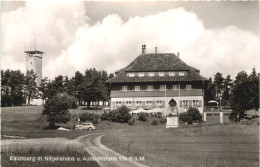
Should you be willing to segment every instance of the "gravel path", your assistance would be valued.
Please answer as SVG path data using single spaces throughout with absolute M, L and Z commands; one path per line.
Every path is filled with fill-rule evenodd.
M 138 162 L 139 159 L 131 159 L 131 157 L 126 157 L 118 153 L 107 147 L 101 143 L 101 138 L 106 134 L 102 133 L 93 133 L 95 134 L 86 135 L 79 137 L 78 140 L 79 142 L 84 144 L 85 146 L 86 151 L 94 158 L 97 158 L 97 163 L 102 167 L 147 167 L 147 166 Z M 140 157 L 135 157 L 138 158 Z

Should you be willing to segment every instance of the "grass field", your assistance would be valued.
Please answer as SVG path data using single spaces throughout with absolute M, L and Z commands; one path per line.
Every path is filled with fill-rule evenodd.
M 145 161 L 144 163 L 150 166 L 170 166 L 182 166 L 200 166 L 204 167 L 206 164 L 205 155 L 207 158 L 207 167 L 215 166 L 238 167 L 251 166 L 249 167 L 259 166 L 259 127 L 239 124 L 221 125 L 211 125 L 213 126 L 199 125 L 194 126 L 186 125 L 182 125 L 181 127 L 174 129 L 166 129 L 164 123 L 156 126 L 151 125 L 149 121 L 145 123 L 139 123 L 126 129 L 117 129 L 110 132 L 109 134 L 102 138 L 102 143 L 127 156 L 145 156 Z
M 8 139 L 7 135 L 8 136 L 16 136 L 28 138 L 32 138 L 53 137 L 63 137 L 71 139 L 74 139 L 78 137 L 87 133 L 91 133 L 92 132 L 80 131 L 76 131 L 72 130 L 67 132 L 67 131 L 48 130 L 44 130 L 48 125 L 48 123 L 41 115 L 43 107 L 41 106 L 28 106 L 30 107 L 23 106 L 18 107 L 1 107 L 1 134 L 3 139 Z M 77 115 L 81 113 L 88 112 L 92 112 L 101 113 L 101 110 L 96 111 L 94 110 L 86 110 L 86 107 L 79 107 L 78 109 L 70 110 L 72 116 L 71 121 L 65 124 L 59 124 L 57 125 L 72 129 L 75 124 L 77 124 Z
M 233 123 L 225 125 L 209 125 L 205 124 L 201 125 L 182 125 L 178 128 L 174 129 L 166 129 L 164 124 L 160 124 L 156 126 L 151 125 L 151 119 L 147 122 L 141 122 L 137 121 L 133 126 L 105 121 L 103 121 L 95 125 L 97 131 L 109 131 L 108 135 L 102 137 L 102 143 L 126 156 L 145 156 L 145 164 L 152 166 L 205 166 L 207 162 L 207 167 L 214 166 L 226 166 L 230 167 L 249 166 L 259 166 L 259 126 L 249 123 Z M 61 139 L 65 142 L 69 139 L 75 139 L 79 136 L 94 132 L 84 131 L 76 131 L 72 130 L 68 131 L 44 130 L 49 124 L 41 117 L 42 106 L 33 106 L 29 107 L 15 107 L 1 108 L 2 130 L 2 138 L 10 139 L 5 136 L 18 136 L 28 138 L 44 138 L 49 137 L 54 138 L 58 137 L 67 139 Z M 11 146 L 6 150 L 2 150 L 2 162 L 3 166 L 29 166 L 33 163 L 21 162 L 10 162 L 8 159 L 10 155 L 27 156 L 33 155 L 46 156 L 50 155 L 55 156 L 80 156 L 84 155 L 89 156 L 88 153 L 84 153 L 76 151 L 72 147 L 66 148 L 62 143 L 56 150 L 54 146 L 46 145 L 47 150 L 41 149 L 29 149 L 32 148 L 38 148 L 34 145 L 27 145 L 23 143 Z M 80 107 L 79 109 L 71 110 L 72 119 L 69 123 L 60 125 L 71 129 L 76 122 L 77 115 L 84 112 L 90 112 L 101 113 L 101 110 L 96 111 L 92 110 L 88 110 L 84 107 Z M 37 165 L 38 166 L 86 166 L 84 162 L 59 162 L 55 163 L 49 162 L 45 162 Z M 87 166 L 95 166 L 96 164 L 91 163 Z M 25 152 L 21 150 L 30 150 Z

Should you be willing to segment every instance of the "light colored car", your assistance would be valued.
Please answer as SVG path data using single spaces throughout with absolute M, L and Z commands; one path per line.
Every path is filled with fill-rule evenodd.
M 95 130 L 95 128 L 93 124 L 91 123 L 84 123 L 80 125 L 76 125 L 75 128 L 75 130 L 91 130 L 89 131 Z

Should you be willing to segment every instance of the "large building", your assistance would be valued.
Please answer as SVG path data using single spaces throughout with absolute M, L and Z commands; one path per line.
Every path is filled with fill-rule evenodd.
M 32 70 L 37 74 L 36 83 L 36 84 L 39 88 L 42 80 L 42 56 L 43 52 L 35 50 L 33 51 L 25 51 L 26 55 L 26 71 L 30 71 Z
M 197 107 L 201 113 L 203 113 L 204 99 L 204 90 L 206 83 L 208 80 L 200 75 L 200 70 L 192 67 L 183 62 L 179 57 L 179 54 L 175 55 L 174 53 L 157 53 L 157 48 L 155 48 L 155 53 L 145 54 L 146 46 L 142 45 L 142 54 L 140 55 L 126 67 L 116 72 L 116 76 L 113 78 L 107 81 L 111 89 L 111 109 L 114 109 L 120 106 L 125 105 L 133 109 L 137 109 L 141 107 L 145 109 L 158 108 L 167 108 L 170 102 L 174 102 L 180 112 L 184 112 L 190 107 Z

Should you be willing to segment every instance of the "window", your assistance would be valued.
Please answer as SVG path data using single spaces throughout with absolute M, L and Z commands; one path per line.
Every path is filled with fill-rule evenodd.
M 142 73 L 141 71 L 138 75 L 140 76 L 138 77 L 143 77 L 144 75 L 143 71 Z
M 116 101 L 116 107 L 118 107 L 122 106 L 122 105 L 121 101 Z
M 135 86 L 135 91 L 140 91 L 140 86 Z
M 184 76 L 185 74 L 185 72 L 181 71 L 179 72 L 179 76 Z
M 127 91 L 127 86 L 122 86 L 122 91 L 125 92 Z
M 140 101 L 136 101 L 136 105 L 138 109 L 139 108 L 142 106 L 142 102 Z
M 183 100 L 182 103 L 183 106 L 188 106 L 188 100 Z
M 160 85 L 160 91 L 165 91 L 166 87 L 166 85 Z
M 179 85 L 173 85 L 173 90 L 175 91 L 179 90 Z
M 192 86 L 190 85 L 186 85 L 186 90 L 191 90 L 192 88 Z
M 156 101 L 156 105 L 157 107 L 161 107 L 162 105 L 162 101 Z
M 147 87 L 147 91 L 153 91 L 153 85 L 148 85 Z
M 151 107 L 152 105 L 152 101 L 146 101 L 146 106 Z
M 159 72 L 159 76 L 164 76 L 164 72 Z
M 154 76 L 154 72 L 149 72 L 148 76 L 149 75 L 150 76 Z
M 169 72 L 169 76 L 175 76 L 175 72 Z
M 134 77 L 135 76 L 134 73 L 129 73 L 129 77 Z
M 132 102 L 130 101 L 126 101 L 126 106 L 128 107 L 132 106 Z
M 192 106 L 199 106 L 199 101 L 197 100 L 193 100 L 192 102 Z

